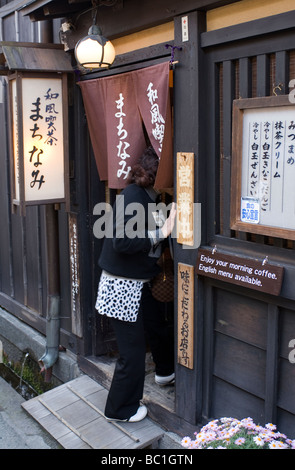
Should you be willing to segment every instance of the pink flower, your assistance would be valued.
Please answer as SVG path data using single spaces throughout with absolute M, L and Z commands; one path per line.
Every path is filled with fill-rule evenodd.
M 269 433 L 270 432 L 261 432 L 259 435 L 265 442 L 273 440 L 272 439 L 272 438 Z
M 239 438 L 235 440 L 235 444 L 237 445 L 241 445 L 245 442 L 245 438 Z

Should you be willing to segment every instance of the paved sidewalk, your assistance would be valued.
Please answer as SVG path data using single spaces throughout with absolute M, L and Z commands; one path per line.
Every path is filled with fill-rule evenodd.
M 0 376 L 0 449 L 55 449 L 62 448 L 27 412 L 20 406 L 25 400 Z

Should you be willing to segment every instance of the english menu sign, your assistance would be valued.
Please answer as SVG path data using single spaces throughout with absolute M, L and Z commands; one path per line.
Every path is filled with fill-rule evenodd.
M 230 255 L 213 252 L 209 250 L 199 249 L 198 252 L 196 271 L 198 275 L 204 276 L 216 279 L 238 285 L 274 295 L 280 295 L 283 276 L 283 267 L 278 266 L 267 263 L 264 265 L 259 261 L 247 258 L 238 257 Z

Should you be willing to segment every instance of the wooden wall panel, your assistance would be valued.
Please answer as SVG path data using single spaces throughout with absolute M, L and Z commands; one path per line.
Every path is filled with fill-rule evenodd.
M 281 433 L 283 429 L 287 431 L 285 432 L 289 438 L 293 439 L 295 438 L 294 427 L 294 415 L 285 411 L 285 410 L 278 409 L 276 424 L 277 424 L 277 429 L 279 429 Z
M 218 377 L 240 388 L 261 398 L 265 398 L 265 382 L 266 360 L 266 355 L 265 351 L 230 337 L 216 333 L 215 337 L 214 358 L 214 363 L 213 374 Z
M 295 340 L 295 312 L 291 310 L 285 309 L 281 309 L 280 316 L 280 331 L 279 350 L 280 356 L 287 360 L 289 355 L 291 348 L 289 348 L 289 344 L 290 340 Z M 295 363 L 293 366 L 295 370 Z
M 5 17 L 5 21 L 4 19 L 2 25 L 3 36 L 3 40 L 8 41 L 14 41 L 16 40 L 16 36 L 15 19 L 14 14 L 12 14 L 10 15 Z
M 14 299 L 23 305 L 27 304 L 26 294 L 27 286 L 27 280 L 25 268 L 24 236 L 23 229 L 23 219 L 19 216 L 15 214 L 12 214 L 11 219 L 11 243 L 12 263 L 13 289 L 14 290 L 13 295 Z
M 26 234 L 26 265 L 27 287 L 27 305 L 39 314 L 42 312 L 42 282 L 44 282 L 41 271 L 40 232 L 40 226 L 39 207 L 27 207 L 26 217 L 24 221 Z
M 285 410 L 295 415 L 295 402 L 294 398 L 295 394 L 295 364 L 290 363 L 287 359 L 280 359 L 280 363 L 278 379 L 278 401 L 277 403 L 280 408 Z
M 0 290 L 8 295 L 12 295 L 11 261 L 10 242 L 10 237 L 11 235 L 9 203 L 7 197 L 9 193 L 7 163 L 7 153 L 6 142 L 5 127 L 1 124 L 5 122 L 5 108 L 4 104 L 0 104 L 0 139 L 2 148 L 0 154 L 0 164 L 2 169 L 0 173 L 0 218 L 1 222 L 0 239 L 0 264 L 1 268 L 0 281 Z
M 220 417 L 235 417 L 239 419 L 242 419 L 249 416 L 253 418 L 258 423 L 265 424 L 264 413 L 264 401 L 261 399 L 217 378 L 214 377 L 212 391 L 212 412 L 211 416 L 215 418 Z
M 263 302 L 220 289 L 216 291 L 215 303 L 216 305 L 215 326 L 215 330 L 226 335 L 233 337 L 247 343 L 261 348 L 266 349 L 267 339 L 267 305 Z

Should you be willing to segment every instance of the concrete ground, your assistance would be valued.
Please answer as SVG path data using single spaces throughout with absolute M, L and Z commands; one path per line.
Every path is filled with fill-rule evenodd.
M 26 411 L 21 407 L 21 404 L 24 400 L 21 395 L 16 392 L 4 379 L 0 377 L 0 449 L 57 449 L 61 447 L 34 419 L 30 417 Z

